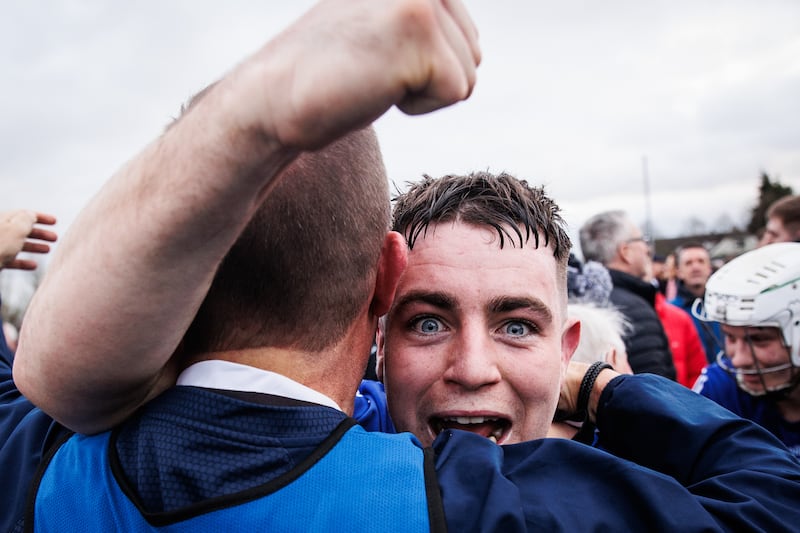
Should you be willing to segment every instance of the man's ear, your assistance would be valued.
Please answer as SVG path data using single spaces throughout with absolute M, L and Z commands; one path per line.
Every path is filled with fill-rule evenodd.
M 405 269 L 408 259 L 407 247 L 404 237 L 397 232 L 391 231 L 386 236 L 382 247 L 378 264 L 374 293 L 370 308 L 373 315 L 379 317 L 387 313 L 393 301 L 400 277 Z
M 630 254 L 631 246 L 627 243 L 622 242 L 617 245 L 617 254 L 618 260 L 625 264 L 630 264 Z
M 568 365 L 573 355 L 576 350 L 580 340 L 580 335 L 581 325 L 579 319 L 571 317 L 567 319 L 562 335 L 561 342 L 562 360 L 565 366 Z

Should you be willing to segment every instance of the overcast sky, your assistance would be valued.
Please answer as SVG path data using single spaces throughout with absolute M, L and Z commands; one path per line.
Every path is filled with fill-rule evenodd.
M 376 123 L 390 176 L 399 186 L 422 175 L 478 170 L 507 171 L 541 185 L 562 205 L 573 236 L 584 219 L 601 210 L 623 207 L 640 223 L 648 213 L 643 174 L 646 160 L 652 218 L 657 233 L 674 237 L 693 216 L 712 226 L 724 215 L 743 224 L 756 200 L 759 174 L 763 170 L 800 193 L 800 3 L 796 0 L 551 1 L 466 1 L 479 29 L 484 57 L 474 94 L 468 102 L 425 116 L 412 118 L 392 110 Z M 79 210 L 110 174 L 160 132 L 191 94 L 208 84 L 309 7 L 310 1 L 41 0 L 5 2 L 0 24 L 1 118 L 0 210 L 26 206 L 59 216 L 58 232 L 64 232 Z

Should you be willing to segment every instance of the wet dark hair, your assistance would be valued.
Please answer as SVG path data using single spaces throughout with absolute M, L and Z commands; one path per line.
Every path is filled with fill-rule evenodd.
M 424 174 L 422 181 L 410 184 L 409 189 L 394 198 L 392 229 L 404 235 L 411 251 L 420 235 L 424 236 L 430 226 L 438 223 L 455 221 L 493 228 L 499 237 L 501 249 L 505 245 L 522 247 L 532 239 L 536 249 L 540 246 L 551 247 L 558 266 L 559 286 L 566 287 L 566 266 L 571 244 L 558 205 L 549 198 L 541 187 L 532 187 L 525 181 L 506 173 L 494 174 L 482 171 L 464 175 L 446 175 L 436 179 Z
M 571 245 L 559 208 L 544 192 L 541 187 L 532 187 L 525 181 L 505 173 L 496 175 L 486 172 L 477 172 L 467 175 L 447 175 L 437 179 L 424 175 L 421 181 L 410 185 L 410 189 L 394 198 L 393 220 L 392 229 L 404 235 L 411 250 L 420 233 L 424 235 L 431 224 L 452 221 L 459 221 L 471 224 L 489 226 L 495 229 L 500 239 L 501 249 L 507 241 L 512 246 L 523 246 L 533 237 L 535 247 L 542 245 L 551 247 L 557 260 L 566 263 Z

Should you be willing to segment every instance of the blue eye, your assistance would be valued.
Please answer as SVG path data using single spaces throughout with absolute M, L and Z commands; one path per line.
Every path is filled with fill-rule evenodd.
M 414 321 L 413 324 L 414 329 L 421 333 L 426 334 L 431 334 L 439 332 L 443 329 L 442 323 L 437 319 L 430 317 L 424 317 Z
M 504 328 L 506 334 L 513 336 L 518 337 L 524 336 L 531 333 L 532 328 L 527 324 L 523 322 L 516 321 L 512 321 L 505 324 Z

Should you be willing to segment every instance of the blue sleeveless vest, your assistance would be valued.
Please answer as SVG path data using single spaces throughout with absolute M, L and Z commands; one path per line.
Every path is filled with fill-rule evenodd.
M 208 500 L 168 513 L 143 513 L 135 503 L 136 497 L 127 493 L 123 473 L 109 460 L 111 432 L 90 436 L 74 435 L 57 450 L 43 471 L 34 500 L 33 516 L 28 516 L 25 527 L 31 531 L 58 531 L 102 532 L 121 531 L 217 532 L 232 533 L 238 531 L 329 531 L 372 532 L 398 530 L 413 532 L 444 528 L 444 519 L 433 464 L 432 449 L 424 450 L 414 443 L 410 434 L 391 435 L 367 432 L 357 425 L 345 431 L 329 450 L 266 484 L 234 494 Z

